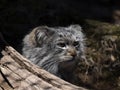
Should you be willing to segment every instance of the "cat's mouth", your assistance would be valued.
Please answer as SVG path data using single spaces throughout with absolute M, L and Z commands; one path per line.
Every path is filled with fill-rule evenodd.
M 74 62 L 76 58 L 72 56 L 64 56 L 60 57 L 60 62 Z
M 75 57 L 73 57 L 70 59 L 62 62 L 69 62 L 67 63 L 75 62 Z

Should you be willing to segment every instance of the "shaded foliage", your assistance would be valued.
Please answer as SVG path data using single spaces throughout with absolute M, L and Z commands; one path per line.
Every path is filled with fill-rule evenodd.
M 92 20 L 86 20 L 87 24 L 88 27 L 85 28 L 86 36 L 87 37 L 86 44 L 87 48 L 86 49 L 86 57 L 88 62 L 87 63 L 85 62 L 81 63 L 81 61 L 78 66 L 79 67 L 77 71 L 75 72 L 78 74 L 76 74 L 79 79 L 78 79 L 79 84 L 82 84 L 88 87 L 93 88 L 96 90 L 119 90 L 120 88 L 119 86 L 120 82 L 119 75 L 120 77 L 120 46 L 119 48 L 120 44 L 120 26 L 115 25 L 101 22 L 96 21 Z

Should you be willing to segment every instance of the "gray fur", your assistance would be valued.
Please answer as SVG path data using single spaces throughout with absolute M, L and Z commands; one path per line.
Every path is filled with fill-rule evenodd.
M 23 41 L 23 47 L 22 51 L 24 56 L 29 59 L 30 59 L 30 61 L 39 66 L 43 68 L 51 73 L 52 73 L 58 76 L 61 76 L 59 72 L 59 67 L 62 62 L 65 62 L 66 64 L 66 65 L 72 62 L 72 63 L 77 61 L 81 58 L 84 57 L 84 45 L 83 40 L 84 42 L 84 36 L 82 32 L 81 27 L 78 25 L 72 25 L 68 27 L 57 27 L 51 28 L 53 27 L 42 26 L 38 27 L 33 30 L 28 34 L 25 37 Z M 77 43 L 74 42 L 79 42 L 77 46 L 74 46 L 74 43 L 77 44 Z M 71 51 L 73 54 L 74 56 L 72 56 Z M 67 68 L 71 68 L 73 67 L 69 67 Z M 74 53 L 75 53 L 76 53 L 75 56 Z M 60 44 L 62 43 L 63 45 Z M 65 43 L 65 47 L 64 45 Z

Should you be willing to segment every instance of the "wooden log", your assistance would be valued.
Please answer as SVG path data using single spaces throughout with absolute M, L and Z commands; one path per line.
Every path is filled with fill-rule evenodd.
M 65 81 L 53 75 L 37 66 L 32 63 L 21 55 L 15 50 L 11 47 L 10 46 L 6 46 L 6 49 L 1 53 L 5 56 L 0 60 L 0 70 L 3 75 L 4 75 L 4 79 L 8 81 L 7 82 L 11 88 L 11 89 L 18 90 L 87 90 L 87 89 L 80 87 L 76 86 Z M 3 90 L 9 90 L 4 87 L 5 89 Z
M 13 90 L 10 86 L 5 80 L 1 74 L 0 75 L 0 90 Z
M 18 64 L 15 62 L 14 61 L 11 57 L 6 55 L 7 56 L 5 56 L 1 59 L 2 67 L 0 67 L 1 72 L 4 74 L 9 82 L 10 86 L 14 89 L 19 90 L 42 90 L 46 88 L 48 88 L 52 90 L 61 90 L 57 88 L 52 86 L 52 85 L 44 81 L 27 70 L 23 68 Z

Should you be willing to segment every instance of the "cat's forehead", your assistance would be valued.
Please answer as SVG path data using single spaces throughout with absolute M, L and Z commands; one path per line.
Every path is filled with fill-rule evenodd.
M 70 28 L 67 28 L 61 27 L 57 29 L 56 32 L 59 37 L 69 39 L 77 40 L 81 40 L 83 36 L 81 31 L 78 31 L 74 29 Z

